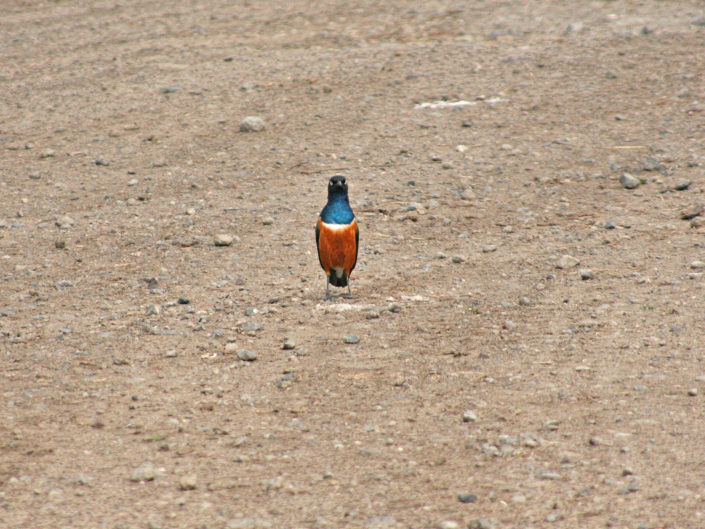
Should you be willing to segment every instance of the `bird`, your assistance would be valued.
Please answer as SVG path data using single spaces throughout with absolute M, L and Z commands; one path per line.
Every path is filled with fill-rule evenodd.
M 341 175 L 335 175 L 330 178 L 328 185 L 328 201 L 318 217 L 315 232 L 319 262 L 326 275 L 326 294 L 325 299 L 330 299 L 330 285 L 337 287 L 348 287 L 348 293 L 347 298 L 351 298 L 350 275 L 355 267 L 357 261 L 359 238 L 359 230 L 355 216 L 349 204 L 348 187 L 345 177 Z

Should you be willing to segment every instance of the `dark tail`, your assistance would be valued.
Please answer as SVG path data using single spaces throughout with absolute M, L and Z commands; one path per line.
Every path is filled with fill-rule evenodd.
M 331 274 L 328 276 L 330 284 L 337 287 L 344 287 L 348 286 L 348 274 L 343 273 L 341 277 L 337 277 L 335 271 L 331 271 Z

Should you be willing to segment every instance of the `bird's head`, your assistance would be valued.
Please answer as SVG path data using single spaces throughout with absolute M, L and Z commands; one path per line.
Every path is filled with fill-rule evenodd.
M 348 188 L 345 177 L 341 175 L 336 175 L 330 178 L 328 188 L 328 193 L 329 197 L 337 195 L 347 195 Z

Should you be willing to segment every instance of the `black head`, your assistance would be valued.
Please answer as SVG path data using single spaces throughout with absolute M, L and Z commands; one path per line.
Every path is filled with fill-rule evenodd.
M 345 177 L 341 175 L 336 175 L 330 178 L 328 188 L 328 192 L 329 196 L 339 194 L 347 195 L 348 188 Z

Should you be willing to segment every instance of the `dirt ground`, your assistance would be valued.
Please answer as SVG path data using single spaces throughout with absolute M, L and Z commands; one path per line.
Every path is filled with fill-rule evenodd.
M 705 9 L 699 1 L 372 2 L 184 0 L 4 1 L 0 7 L 0 526 L 10 528 L 513 528 L 540 527 L 705 528 L 705 288 L 705 217 L 698 215 L 705 197 Z M 345 174 L 360 227 L 361 252 L 352 280 L 353 298 L 324 301 L 325 283 L 316 255 L 313 228 L 333 174 Z M 240 132 L 241 121 L 249 115 L 264 119 L 264 131 Z

